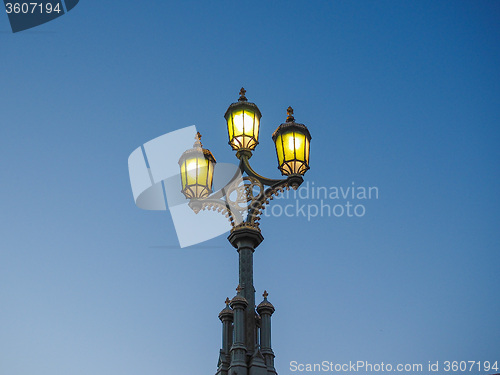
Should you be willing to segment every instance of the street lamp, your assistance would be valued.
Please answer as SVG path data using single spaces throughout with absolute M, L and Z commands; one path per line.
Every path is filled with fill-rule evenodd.
M 279 168 L 283 175 L 288 175 L 298 174 L 303 175 L 309 168 L 309 156 L 311 136 L 306 126 L 295 122 L 293 115 L 293 111 L 292 107 L 288 107 L 287 112 L 288 115 L 285 123 L 281 124 L 272 135 L 273 140 L 276 146 Z
M 273 198 L 285 190 L 296 189 L 302 184 L 304 174 L 309 168 L 309 156 L 311 136 L 306 126 L 295 122 L 292 108 L 288 107 L 286 123 L 280 124 L 272 136 L 275 143 L 278 161 L 278 168 L 286 178 L 282 179 L 271 179 L 262 176 L 251 168 L 249 161 L 258 142 L 261 113 L 257 106 L 246 99 L 246 90 L 242 87 L 238 102 L 231 104 L 224 115 L 227 123 L 229 142 L 240 162 L 238 171 L 230 181 L 219 191 L 212 193 L 212 183 L 215 160 L 211 152 L 202 148 L 199 132 L 192 149 L 185 151 L 179 159 L 182 192 L 189 201 L 189 206 L 197 213 L 201 210 L 217 210 L 228 217 L 232 227 L 228 240 L 237 249 L 239 256 L 239 282 L 236 295 L 232 300 L 226 299 L 226 307 L 218 314 L 223 326 L 222 342 L 216 375 L 268 375 L 277 374 L 274 365 L 274 353 L 271 347 L 271 316 L 274 312 L 274 306 L 267 300 L 268 292 L 263 293 L 264 300 L 256 307 L 255 300 L 255 291 L 253 283 L 253 254 L 256 248 L 263 240 L 259 225 L 260 215 Z
M 240 97 L 237 102 L 230 105 L 224 116 L 227 122 L 229 139 L 229 143 L 234 150 L 246 149 L 252 151 L 258 143 L 258 138 L 261 114 L 259 109 L 254 103 L 248 102 L 245 95 L 246 91 L 243 87 L 240 91 Z
M 195 138 L 195 142 L 192 149 L 185 151 L 180 157 L 179 162 L 181 173 L 182 192 L 186 197 L 187 199 L 208 197 L 212 192 L 213 173 L 216 161 L 211 152 L 208 150 L 202 148 L 201 139 L 201 134 L 198 132 Z

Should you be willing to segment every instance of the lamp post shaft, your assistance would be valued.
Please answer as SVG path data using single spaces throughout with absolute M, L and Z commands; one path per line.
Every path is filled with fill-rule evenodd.
M 253 282 L 253 261 L 254 245 L 252 241 L 242 239 L 238 242 L 239 264 L 239 284 L 242 289 L 242 293 L 248 304 L 245 313 L 245 335 L 246 337 L 245 344 L 249 353 L 253 353 L 257 343 L 256 340 L 255 304 L 255 290 Z
M 229 242 L 236 248 L 239 254 L 239 285 L 241 289 L 241 293 L 248 303 L 245 310 L 245 321 L 244 326 L 245 344 L 247 355 L 252 356 L 256 350 L 257 346 L 257 330 L 255 304 L 255 289 L 253 283 L 253 254 L 257 246 L 264 240 L 259 230 L 252 228 L 241 228 L 232 231 L 228 238 Z

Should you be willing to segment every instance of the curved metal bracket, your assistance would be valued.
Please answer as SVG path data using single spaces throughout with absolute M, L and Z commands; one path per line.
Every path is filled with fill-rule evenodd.
M 197 214 L 200 210 L 211 210 L 220 212 L 228 218 L 231 224 L 233 230 L 239 227 L 252 227 L 258 230 L 260 217 L 261 214 L 266 205 L 276 196 L 280 193 L 291 188 L 296 189 L 302 184 L 303 180 L 302 175 L 291 175 L 284 179 L 272 179 L 259 175 L 250 165 L 249 160 L 252 155 L 250 151 L 245 150 L 237 153 L 240 163 L 237 171 L 227 184 L 223 188 L 204 199 L 191 199 L 189 205 Z M 243 177 L 242 181 L 249 181 L 248 185 L 243 182 L 243 186 L 238 185 L 242 182 L 237 179 L 245 173 L 249 176 Z M 260 188 L 260 193 L 254 197 L 253 189 L 256 185 Z M 235 191 L 238 196 L 234 199 L 230 197 Z M 244 221 L 242 212 L 247 211 L 247 215 Z M 264 190 L 264 186 L 268 186 L 268 188 Z M 242 208 L 241 204 L 246 204 Z
M 262 176 L 253 170 L 249 162 L 249 157 L 245 155 L 241 155 L 240 160 L 240 167 L 241 165 L 243 171 L 247 173 L 250 176 L 255 178 L 260 181 L 263 185 L 268 186 L 272 186 L 287 180 L 285 179 L 270 179 Z

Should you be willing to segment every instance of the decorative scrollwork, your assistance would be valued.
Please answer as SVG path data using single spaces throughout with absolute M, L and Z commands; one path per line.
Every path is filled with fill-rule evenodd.
M 297 189 L 303 181 L 302 177 L 297 175 L 291 176 L 281 180 L 269 179 L 259 175 L 251 168 L 248 162 L 248 158 L 243 156 L 240 161 L 240 172 L 246 172 L 248 176 L 234 179 L 225 187 L 210 197 L 198 200 L 191 200 L 190 206 L 196 212 L 203 210 L 211 210 L 219 212 L 228 218 L 233 229 L 244 227 L 250 227 L 259 230 L 259 222 L 263 211 L 270 202 L 276 196 L 291 188 Z M 263 186 L 269 186 L 266 190 Z
M 254 205 L 262 199 L 264 195 L 264 187 L 262 183 L 253 177 L 246 176 L 232 183 L 227 190 L 226 197 L 226 201 L 232 209 L 235 209 L 239 211 L 243 211 L 251 209 Z
M 288 180 L 282 180 L 281 182 L 267 189 L 266 190 L 263 197 L 259 202 L 259 204 L 254 207 L 253 213 L 250 218 L 249 222 L 255 223 L 253 224 L 258 227 L 259 223 L 258 222 L 261 218 L 260 216 L 270 202 L 275 196 L 279 196 L 279 194 L 284 193 L 285 190 L 290 190 L 290 188 L 296 189 Z

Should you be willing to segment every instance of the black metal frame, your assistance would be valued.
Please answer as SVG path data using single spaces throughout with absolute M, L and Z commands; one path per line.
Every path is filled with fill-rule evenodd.
M 226 185 L 220 190 L 205 198 L 191 198 L 189 204 L 195 213 L 204 209 L 218 211 L 225 215 L 229 220 L 232 226 L 232 233 L 236 228 L 249 227 L 260 231 L 259 224 L 260 216 L 266 205 L 276 196 L 285 190 L 296 189 L 302 184 L 303 180 L 302 176 L 309 168 L 307 160 L 303 161 L 306 167 L 300 174 L 284 174 L 281 165 L 278 167 L 286 178 L 282 179 L 273 179 L 262 176 L 251 167 L 249 160 L 252 155 L 252 151 L 258 143 L 258 132 L 253 134 L 255 143 L 252 148 L 235 147 L 231 142 L 231 136 L 228 129 L 229 143 L 236 152 L 236 156 L 240 161 L 238 170 Z M 281 134 L 291 129 L 296 129 L 305 135 L 310 143 L 311 136 L 306 126 L 295 122 L 293 116 L 293 110 L 290 106 L 287 110 L 288 116 L 286 122 L 280 125 L 272 135 L 273 141 Z M 253 103 L 248 102 L 245 96 L 246 91 L 243 87 L 240 92 L 240 97 L 237 102 L 230 105 L 224 116 L 226 120 L 236 111 L 248 109 L 252 110 L 259 119 L 259 125 L 262 116 L 257 106 Z M 236 199 L 232 200 L 231 195 L 236 191 Z M 231 118 L 232 122 L 234 140 L 234 119 Z M 243 219 L 243 212 L 247 212 L 247 217 Z M 253 125 L 255 128 L 255 116 Z M 255 193 L 256 188 L 260 191 Z M 247 176 L 242 177 L 245 172 Z M 239 185 L 243 182 L 243 186 Z

